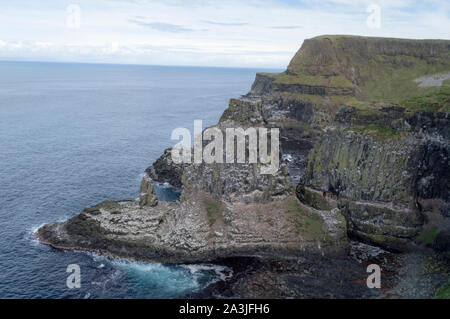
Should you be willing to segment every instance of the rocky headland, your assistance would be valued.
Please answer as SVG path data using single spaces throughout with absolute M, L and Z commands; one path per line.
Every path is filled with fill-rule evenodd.
M 280 128 L 280 169 L 273 175 L 262 175 L 260 163 L 222 164 L 175 164 L 168 149 L 147 171 L 141 183 L 139 198 L 135 200 L 109 201 L 84 210 L 81 214 L 65 222 L 42 226 L 36 234 L 40 241 L 59 249 L 84 250 L 133 259 L 175 263 L 222 262 L 240 270 L 228 286 L 211 288 L 211 295 L 250 297 L 431 297 L 439 285 L 445 285 L 449 274 L 450 238 L 450 40 L 415 40 L 342 36 L 321 36 L 305 41 L 285 72 L 274 74 L 258 73 L 249 94 L 231 101 L 215 128 L 225 132 L 225 128 L 250 127 Z M 369 290 L 365 284 L 365 265 L 370 262 L 380 263 L 389 280 L 383 291 Z M 180 200 L 168 202 L 157 199 L 154 183 L 168 183 L 181 190 Z M 423 294 L 412 292 L 422 279 L 429 283 Z M 414 287 L 402 294 L 401 285 Z M 412 270 L 419 275 L 411 279 Z

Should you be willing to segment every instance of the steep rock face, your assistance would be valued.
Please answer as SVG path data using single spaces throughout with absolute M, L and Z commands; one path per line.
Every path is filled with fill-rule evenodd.
M 338 85 L 333 87 L 333 83 L 325 80 L 317 83 L 309 83 L 307 78 L 304 84 L 300 78 L 286 74 L 280 77 L 275 75 L 262 74 L 258 74 L 254 84 L 252 87 L 251 93 L 257 95 L 261 95 L 269 93 L 280 93 L 284 92 L 288 93 L 305 94 L 324 96 L 334 96 L 332 95 L 340 96 L 355 96 L 357 92 L 357 88 L 350 85 L 348 87 L 335 83 Z
M 449 112 L 443 113 L 445 112 L 432 113 L 434 112 L 418 112 L 411 116 L 407 121 L 413 131 L 417 133 L 424 133 L 435 136 L 441 136 L 445 139 L 450 139 L 450 116 Z M 448 101 L 448 105 L 450 105 L 450 101 Z
M 449 154 L 450 144 L 441 135 L 426 135 L 424 131 L 437 132 L 433 127 L 423 126 L 419 135 L 410 131 L 398 132 L 390 128 L 383 128 L 376 126 L 365 128 L 348 129 L 323 135 L 310 154 L 306 176 L 306 185 L 323 193 L 324 200 L 329 202 L 328 193 L 334 198 L 348 220 L 350 234 L 364 241 L 377 244 L 392 250 L 403 250 L 410 249 L 414 240 L 420 235 L 428 213 L 438 212 L 445 218 L 448 209 L 450 170 Z M 440 219 L 440 227 L 448 229 L 449 221 Z M 303 202 L 315 204 L 313 200 L 305 198 Z
M 272 85 L 276 78 L 273 74 L 269 73 L 260 73 L 256 74 L 255 80 L 251 88 L 251 89 L 250 93 L 254 95 L 262 95 L 270 93 L 272 90 Z
M 450 197 L 450 146 L 448 141 L 437 139 L 425 139 L 424 143 L 417 148 L 411 158 L 411 165 L 416 165 L 417 169 L 415 177 L 415 182 L 412 187 L 415 196 L 425 199 L 441 199 L 446 202 Z
M 309 159 L 307 174 L 308 185 L 316 189 L 328 192 L 354 200 L 397 202 L 409 203 L 413 192 L 412 188 L 417 174 L 417 167 L 411 164 L 411 156 L 417 148 L 426 143 L 406 138 L 398 138 L 388 141 L 377 140 L 374 136 L 348 131 L 343 133 L 325 135 L 316 145 Z

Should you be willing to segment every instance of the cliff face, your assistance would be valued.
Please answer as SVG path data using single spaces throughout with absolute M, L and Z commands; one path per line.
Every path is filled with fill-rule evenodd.
M 354 238 L 397 251 L 412 249 L 423 241 L 434 242 L 434 233 L 446 234 L 450 228 L 449 215 L 449 126 L 450 94 L 447 77 L 450 71 L 450 41 L 424 41 L 336 36 L 323 36 L 305 41 L 285 72 L 278 74 L 258 74 L 249 94 L 238 99 L 232 99 L 215 128 L 223 132 L 230 127 L 253 127 L 280 128 L 281 137 L 280 168 L 274 175 L 261 175 L 261 164 L 193 164 L 176 165 L 171 159 L 169 150 L 149 168 L 141 186 L 139 201 L 107 202 L 86 210 L 66 223 L 43 226 L 38 232 L 38 238 L 58 248 L 94 250 L 126 257 L 167 261 L 201 261 L 234 256 L 297 256 L 301 254 L 343 254 L 347 248 L 347 234 Z M 183 190 L 179 201 L 168 203 L 157 200 L 152 184 L 167 182 Z M 415 79 L 440 73 L 439 87 L 421 86 Z
M 291 61 L 286 71 L 280 74 L 260 74 L 253 88 L 254 93 L 267 93 L 273 91 L 320 95 L 354 95 L 360 100 L 386 100 L 409 96 L 417 86 L 413 81 L 421 76 L 434 74 L 442 72 L 448 72 L 450 64 L 450 50 L 448 41 L 436 40 L 413 40 L 343 36 L 323 36 L 305 40 L 302 47 Z
M 440 40 L 412 40 L 388 38 L 374 38 L 351 36 L 324 36 L 306 40 L 301 48 L 291 61 L 287 69 L 287 74 L 300 74 L 329 77 L 342 75 L 355 85 L 360 85 L 375 80 L 380 74 L 393 68 L 398 70 L 404 68 L 414 69 L 425 63 L 430 65 L 435 64 L 437 68 L 445 67 L 449 65 L 450 51 L 449 42 Z
M 305 203 L 313 206 L 318 205 L 307 192 L 322 191 L 325 202 L 338 206 L 347 218 L 349 234 L 361 240 L 393 250 L 408 250 L 429 235 L 429 228 L 448 233 L 449 189 L 450 171 L 448 138 L 450 98 L 450 88 L 445 83 L 439 88 L 404 90 L 418 84 L 413 80 L 422 73 L 427 74 L 438 72 L 448 75 L 450 59 L 449 41 L 411 41 L 407 40 L 349 37 L 324 37 L 306 41 L 292 61 L 284 75 L 301 77 L 308 75 L 331 78 L 342 75 L 355 86 L 355 100 L 348 99 L 335 108 L 331 98 L 329 111 L 337 110 L 326 123 L 316 122 L 325 131 L 316 142 L 308 158 L 308 165 L 299 196 Z M 316 100 L 320 103 L 327 103 L 326 98 Z M 370 90 L 377 90 L 378 99 Z M 398 90 L 394 95 L 392 87 Z
M 326 193 L 325 197 L 332 196 L 349 221 L 349 233 L 359 238 L 393 250 L 406 250 L 413 240 L 420 235 L 427 214 L 437 214 L 443 219 L 448 208 L 449 184 L 448 156 L 450 148 L 448 142 L 441 141 L 425 136 L 419 139 L 408 133 L 388 139 L 380 139 L 370 135 L 349 130 L 345 132 L 328 134 L 320 140 L 309 157 L 306 182 L 309 187 Z
M 243 99 L 231 103 L 223 118 L 235 118 L 244 121 L 259 119 L 266 125 L 280 127 L 282 131 L 283 154 L 293 181 L 298 184 L 297 194 L 302 203 L 316 209 L 339 208 L 347 218 L 348 232 L 352 237 L 396 251 L 410 249 L 425 239 L 431 241 L 430 230 L 448 232 L 449 190 L 449 134 L 450 86 L 450 41 L 371 38 L 340 36 L 322 36 L 317 38 L 306 40 L 285 71 L 279 74 L 262 73 L 257 75 L 250 94 Z M 425 78 L 448 79 L 421 86 L 418 80 Z M 249 104 L 259 105 L 250 109 Z

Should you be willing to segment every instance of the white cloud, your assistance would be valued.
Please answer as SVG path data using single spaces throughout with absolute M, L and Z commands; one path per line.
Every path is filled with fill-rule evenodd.
M 34 45 L 36 48 L 41 49 L 47 49 L 52 47 L 53 45 L 53 43 L 49 42 L 35 42 Z
M 173 0 L 78 0 L 81 10 L 80 29 L 70 29 L 66 27 L 67 13 L 64 6 L 56 1 L 46 2 L 46 6 L 36 4 L 35 0 L 18 0 L 4 3 L 0 12 L 0 57 L 11 58 L 13 52 L 20 58 L 60 60 L 87 62 L 135 63 L 156 64 L 274 67 L 281 68 L 286 66 L 305 38 L 326 34 L 347 34 L 415 38 L 450 38 L 450 28 L 448 15 L 449 4 L 445 1 L 432 0 L 429 6 L 413 0 L 329 0 L 325 1 L 307 0 L 278 1 L 274 0 L 249 1 Z M 369 2 L 381 5 L 381 29 L 369 29 L 366 24 L 367 14 L 366 9 Z

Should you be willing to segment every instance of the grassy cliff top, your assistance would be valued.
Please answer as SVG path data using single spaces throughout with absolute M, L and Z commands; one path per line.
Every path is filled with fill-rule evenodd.
M 416 95 L 412 97 L 401 100 L 399 104 L 405 107 L 409 110 L 413 112 L 421 110 L 433 112 L 450 112 L 450 86 L 444 86 L 440 87 L 434 88 L 425 94 L 420 95 Z
M 290 62 L 286 72 L 276 77 L 276 81 L 280 81 L 284 83 L 299 83 L 349 87 L 353 86 L 358 87 L 361 93 L 360 99 L 367 101 L 390 101 L 395 102 L 419 94 L 424 94 L 430 91 L 434 87 L 423 87 L 413 80 L 424 76 L 450 72 L 450 40 L 417 40 L 339 35 L 323 35 L 315 38 L 305 40 L 301 48 Z
M 388 40 L 407 42 L 449 42 L 449 40 L 441 39 L 407 39 L 403 38 L 383 37 L 373 37 L 367 36 L 351 35 L 347 35 L 344 34 L 340 35 L 322 35 L 314 37 L 308 40 L 321 39 L 329 39 L 333 41 L 338 41 L 341 39 L 368 40 L 366 41 L 384 41 Z

